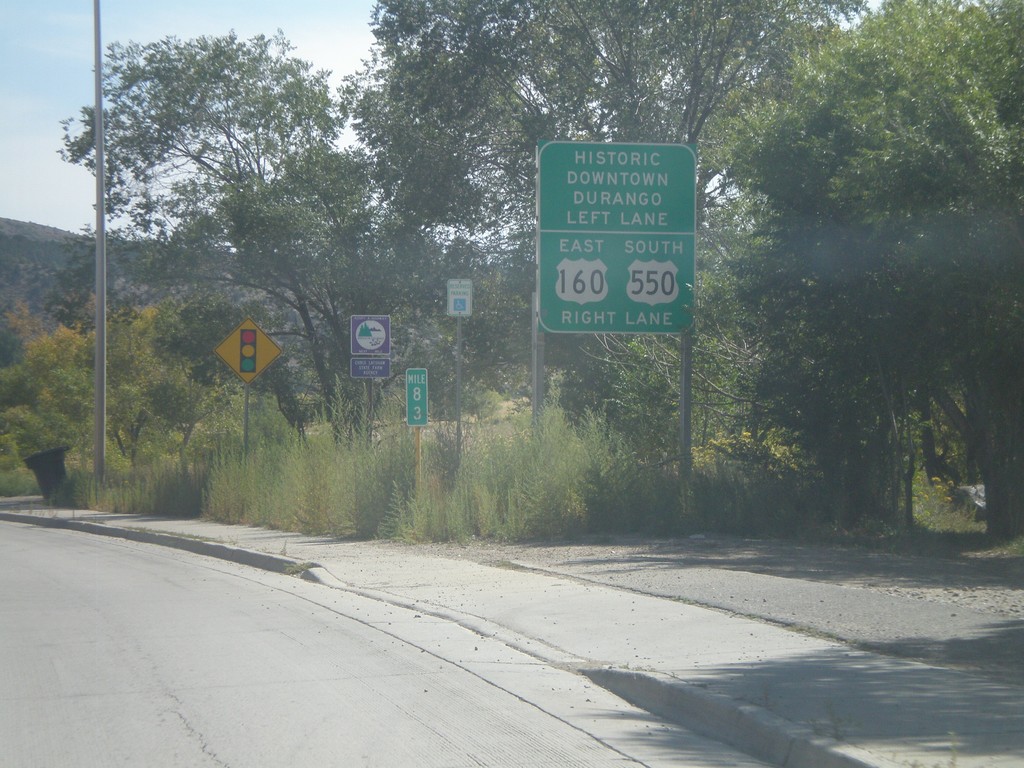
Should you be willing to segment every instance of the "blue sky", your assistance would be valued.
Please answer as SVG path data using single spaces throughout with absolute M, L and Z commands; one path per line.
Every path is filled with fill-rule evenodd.
M 77 116 L 81 107 L 93 103 L 93 0 L 1 0 L 0 11 L 0 119 L 0 217 L 37 223 L 77 232 L 95 223 L 93 176 L 86 170 L 63 162 L 58 155 L 62 137 L 61 120 Z M 282 31 L 295 48 L 293 55 L 310 61 L 316 68 L 332 70 L 336 84 L 343 76 L 356 71 L 367 56 L 373 39 L 369 27 L 375 0 L 105 0 L 101 0 L 101 30 L 104 47 L 113 42 L 152 42 L 171 35 L 184 39 L 235 32 L 242 38 Z

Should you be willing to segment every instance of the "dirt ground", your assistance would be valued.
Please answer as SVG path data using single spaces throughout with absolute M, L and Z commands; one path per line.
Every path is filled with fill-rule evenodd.
M 470 559 L 482 563 L 519 563 L 544 568 L 560 568 L 612 557 L 640 562 L 665 558 L 680 559 L 693 567 L 718 568 L 869 589 L 891 595 L 959 606 L 1010 618 L 1024 618 L 1024 557 L 1015 555 L 973 554 L 954 556 L 903 555 L 858 548 L 735 538 L 708 535 L 677 539 L 604 538 L 561 543 L 507 544 L 476 540 L 461 544 L 424 544 L 416 546 L 442 556 Z

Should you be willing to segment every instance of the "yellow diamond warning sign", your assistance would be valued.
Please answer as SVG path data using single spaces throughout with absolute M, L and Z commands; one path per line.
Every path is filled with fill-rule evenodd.
M 233 372 L 248 384 L 281 354 L 281 348 L 248 317 L 216 347 L 215 352 Z

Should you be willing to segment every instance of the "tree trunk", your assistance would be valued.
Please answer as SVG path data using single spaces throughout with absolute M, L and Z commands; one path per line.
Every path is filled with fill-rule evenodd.
M 332 413 L 336 406 L 336 395 L 335 380 L 327 361 L 326 351 L 313 322 L 308 303 L 303 297 L 296 302 L 296 307 L 300 316 L 306 336 L 309 341 L 313 364 L 325 403 L 326 408 Z
M 1024 536 L 1024 395 L 1017 386 L 1006 392 L 996 383 L 976 382 L 968 397 L 967 413 L 976 439 L 976 454 L 985 487 L 987 530 L 991 536 L 1004 540 Z
M 1013 457 L 998 455 L 990 461 L 986 459 L 982 464 L 982 473 L 985 485 L 986 516 L 988 534 L 1003 541 L 1024 536 L 1024 463 L 1019 456 Z

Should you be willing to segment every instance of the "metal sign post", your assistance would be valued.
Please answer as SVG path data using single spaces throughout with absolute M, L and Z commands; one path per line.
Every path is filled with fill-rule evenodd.
M 103 68 L 103 57 L 101 38 L 100 1 L 94 0 L 94 79 L 95 97 L 94 120 L 95 146 L 95 207 L 96 221 L 95 244 L 95 331 L 94 354 L 94 452 L 93 463 L 94 477 L 97 487 L 102 487 L 105 479 L 106 398 L 107 378 L 106 319 L 107 301 L 106 295 L 107 275 L 105 232 L 105 168 L 102 76 Z
M 545 365 L 544 361 L 545 339 L 539 323 L 538 302 L 537 292 L 535 289 L 532 299 L 531 306 L 532 328 L 532 369 L 531 373 L 532 385 L 531 401 L 533 423 L 538 424 L 544 400 Z
M 428 425 L 428 378 L 427 369 L 406 369 L 407 418 L 407 425 L 414 428 L 416 489 L 420 489 L 421 479 L 421 427 Z
M 243 419 L 243 455 L 248 456 L 249 436 L 249 415 L 250 393 L 250 386 L 247 381 L 243 386 L 244 392 Z
M 462 386 L 462 318 L 471 316 L 472 312 L 473 289 L 471 280 L 449 280 L 447 284 L 447 295 L 448 315 L 456 317 L 457 326 L 456 341 L 456 453 L 457 461 L 461 461 L 462 442 L 461 394 Z
M 350 320 L 350 377 L 366 379 L 367 400 L 366 423 L 367 439 L 372 443 L 374 411 L 374 380 L 390 378 L 391 327 L 389 315 L 351 315 Z
M 413 427 L 414 433 L 414 443 L 415 465 L 414 478 L 415 476 L 415 490 L 418 492 L 421 487 L 421 468 L 422 464 L 421 457 L 421 427 L 417 426 Z
M 461 460 L 462 444 L 462 409 L 461 402 L 462 380 L 462 316 L 457 317 L 456 350 L 456 458 L 457 462 Z

